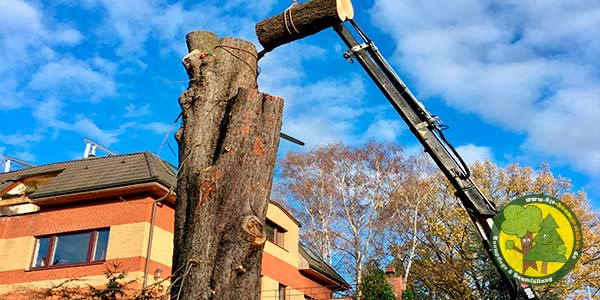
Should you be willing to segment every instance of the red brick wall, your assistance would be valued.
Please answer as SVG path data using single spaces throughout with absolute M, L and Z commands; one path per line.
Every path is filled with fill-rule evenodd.
M 145 257 L 131 257 L 129 258 L 117 259 L 111 260 L 101 263 L 90 264 L 78 266 L 69 266 L 46 269 L 36 269 L 27 271 L 21 270 L 4 271 L 0 272 L 0 284 L 10 284 L 31 282 L 55 279 L 59 283 L 61 279 L 76 278 L 80 278 L 88 276 L 101 275 L 115 264 L 118 266 L 117 271 L 129 272 L 138 271 L 143 271 L 145 266 Z M 169 276 L 164 274 L 170 274 L 171 268 L 165 265 L 151 261 L 150 268 L 150 274 L 154 270 L 159 267 L 163 269 L 163 273 L 162 278 Z
M 289 287 L 297 290 L 315 299 L 330 299 L 331 290 L 301 274 L 298 269 L 291 265 L 264 251 L 263 254 L 261 269 L 261 275 L 269 277 Z
M 149 222 L 150 218 L 153 198 L 148 197 L 139 198 L 125 201 L 116 199 L 93 203 L 92 204 L 63 206 L 52 208 L 44 208 L 39 212 L 31 214 L 0 218 L 0 239 L 4 239 L 28 236 L 36 236 L 106 227 L 117 225 L 135 223 L 144 221 Z M 157 210 L 157 221 L 155 225 L 173 233 L 173 209 L 165 204 Z
M 150 222 L 153 198 L 146 196 L 140 196 L 133 198 L 129 197 L 125 200 L 117 199 L 106 199 L 101 202 L 86 202 L 75 205 L 62 206 L 51 208 L 44 208 L 37 213 L 0 218 L 0 239 L 6 239 L 54 234 L 143 222 Z M 8 284 L 39 281 L 53 279 L 81 277 L 103 274 L 109 264 L 119 263 L 119 270 L 128 272 L 135 271 L 145 271 L 145 257 L 129 257 L 109 261 L 105 263 L 76 266 L 68 266 L 45 269 L 0 271 L 0 284 Z M 156 226 L 173 233 L 174 212 L 172 205 L 164 204 L 157 208 Z M 170 274 L 171 268 L 165 265 L 151 261 L 150 272 L 159 267 L 163 269 L 163 276 Z M 27 249 L 33 253 L 34 249 Z

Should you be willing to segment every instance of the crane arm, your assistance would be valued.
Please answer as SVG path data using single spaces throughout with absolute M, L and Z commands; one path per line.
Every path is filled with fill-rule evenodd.
M 360 38 L 360 44 L 344 23 L 339 23 L 333 27 L 348 48 L 343 56 L 350 61 L 356 59 L 383 93 L 437 165 L 456 190 L 456 195 L 460 200 L 482 239 L 484 247 L 491 256 L 491 245 L 489 239 L 493 222 L 493 217 L 498 213 L 494 204 L 488 200 L 472 180 L 468 167 L 455 149 L 446 139 L 442 131 L 446 128 L 437 116 L 431 115 L 424 106 L 411 92 L 380 53 L 375 45 L 353 20 L 348 20 Z M 496 264 L 503 282 L 512 298 L 516 300 L 537 298 L 531 287 L 524 286 L 506 276 Z

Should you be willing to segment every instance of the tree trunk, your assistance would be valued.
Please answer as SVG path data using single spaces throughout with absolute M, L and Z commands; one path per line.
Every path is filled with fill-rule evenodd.
M 282 116 L 283 99 L 257 92 L 256 76 L 257 60 L 255 47 L 250 42 L 232 38 L 220 38 L 209 32 L 194 31 L 186 36 L 189 53 L 182 61 L 190 78 L 189 88 L 179 98 L 183 114 L 182 124 L 176 135 L 179 146 L 179 163 L 174 240 L 172 299 L 220 299 L 259 299 L 260 287 L 260 267 L 265 236 L 263 228 L 272 181 Z
M 256 34 L 261 45 L 268 51 L 280 46 L 316 33 L 334 25 L 352 18 L 354 16 L 352 4 L 350 0 L 313 0 L 301 4 L 292 6 L 282 13 L 265 20 L 260 21 L 256 25 Z

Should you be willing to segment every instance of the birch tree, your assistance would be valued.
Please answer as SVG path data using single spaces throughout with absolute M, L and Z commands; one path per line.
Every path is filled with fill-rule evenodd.
M 346 274 L 350 274 L 356 283 L 360 286 L 364 264 L 370 259 L 383 253 L 384 247 L 383 231 L 393 213 L 388 210 L 392 195 L 402 181 L 405 173 L 406 161 L 401 146 L 375 143 L 369 143 L 360 147 L 353 147 L 339 143 L 318 148 L 307 153 L 289 153 L 281 162 L 281 175 L 280 188 L 294 204 L 296 214 L 303 224 L 302 237 L 304 241 L 319 252 L 325 260 L 331 262 L 336 258 L 344 268 Z

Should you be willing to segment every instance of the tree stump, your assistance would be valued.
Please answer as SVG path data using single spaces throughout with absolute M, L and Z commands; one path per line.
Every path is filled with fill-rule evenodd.
M 228 37 L 220 39 L 213 33 L 195 30 L 186 36 L 189 53 L 182 61 L 190 78 L 189 88 L 180 96 L 179 102 L 183 112 L 182 126 L 175 135 L 179 146 L 179 172 L 178 176 L 174 241 L 172 299 L 254 299 L 258 300 L 260 291 L 260 267 L 265 236 L 263 228 L 270 192 L 279 140 L 283 103 L 283 99 L 258 92 L 256 83 L 257 69 L 257 54 L 254 45 L 246 41 Z
M 292 6 L 282 13 L 257 23 L 255 29 L 260 44 L 264 47 L 264 51 L 267 52 L 279 46 L 316 33 L 341 22 L 354 18 L 354 12 L 351 0 L 313 0 L 301 4 Z

